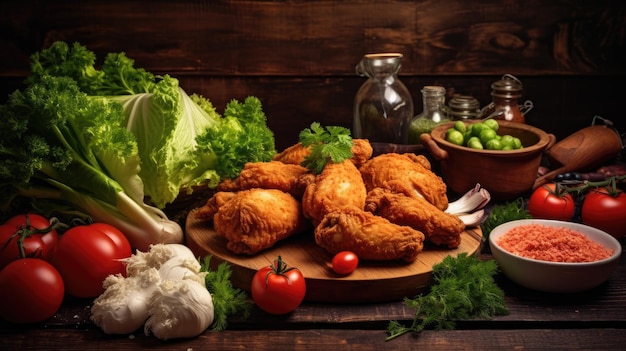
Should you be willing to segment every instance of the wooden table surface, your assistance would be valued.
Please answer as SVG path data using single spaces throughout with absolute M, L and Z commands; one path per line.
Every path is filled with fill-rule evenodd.
M 555 295 L 536 292 L 520 287 L 501 275 L 496 276 L 498 284 L 505 292 L 510 315 L 497 317 L 492 320 L 477 320 L 459 321 L 455 330 L 426 330 L 417 336 L 406 334 L 390 341 L 385 341 L 387 324 L 390 320 L 411 321 L 415 312 L 400 301 L 387 303 L 361 304 L 304 304 L 292 314 L 284 316 L 269 315 L 255 308 L 248 319 L 230 319 L 228 330 L 220 332 L 207 331 L 195 338 L 179 340 L 161 341 L 152 336 L 147 336 L 140 330 L 130 335 L 107 335 L 89 321 L 90 300 L 68 300 L 54 317 L 44 324 L 31 326 L 17 326 L 0 322 L 0 350 L 100 350 L 104 349 L 127 350 L 145 349 L 166 350 L 239 350 L 243 349 L 264 350 L 335 350 L 422 349 L 426 350 L 535 349 L 596 349 L 600 350 L 623 349 L 626 344 L 626 260 L 622 259 L 621 263 L 608 282 L 589 292 L 567 295 Z M 480 253 L 481 259 L 491 259 L 490 254 Z

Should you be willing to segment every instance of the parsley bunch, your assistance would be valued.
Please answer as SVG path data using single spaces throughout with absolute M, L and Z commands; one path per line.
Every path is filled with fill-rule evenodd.
M 433 266 L 433 276 L 434 282 L 429 293 L 419 295 L 413 299 L 405 298 L 405 302 L 410 307 L 417 310 L 412 324 L 407 327 L 396 321 L 391 321 L 388 326 L 388 334 L 387 341 L 409 332 L 418 333 L 427 328 L 432 328 L 437 330 L 446 329 L 454 329 L 456 320 L 479 318 L 488 319 L 496 315 L 505 315 L 509 313 L 505 305 L 503 291 L 494 283 L 493 276 L 497 271 L 497 264 L 494 260 L 481 261 L 474 256 L 469 256 L 465 253 L 461 253 L 455 258 L 448 256 L 444 258 L 442 262 Z
M 232 273 L 229 263 L 223 262 L 217 266 L 217 270 L 213 270 L 209 269 L 211 256 L 210 255 L 205 257 L 201 265 L 201 271 L 206 272 L 205 281 L 206 286 L 212 297 L 214 308 L 214 320 L 211 328 L 216 331 L 221 331 L 227 328 L 227 320 L 230 315 L 241 314 L 245 319 L 249 316 L 251 308 L 251 304 L 248 300 L 245 292 L 233 286 L 230 280 Z
M 331 126 L 323 127 L 317 122 L 313 122 L 310 127 L 301 131 L 299 135 L 299 140 L 302 145 L 306 147 L 310 147 L 310 154 L 305 159 L 301 165 L 319 174 L 322 172 L 327 162 L 339 163 L 352 157 L 352 146 L 353 144 L 349 129 L 338 126 Z

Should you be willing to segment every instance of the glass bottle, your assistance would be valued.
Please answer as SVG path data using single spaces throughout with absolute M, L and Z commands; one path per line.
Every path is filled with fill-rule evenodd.
M 467 95 L 454 95 L 450 100 L 448 104 L 448 110 L 450 118 L 454 120 L 459 120 L 476 119 L 480 117 L 480 105 L 477 99 L 471 96 Z
M 361 86 L 356 95 L 354 103 L 353 130 L 353 137 L 367 139 L 373 142 L 381 142 L 399 144 L 407 144 L 409 124 L 413 116 L 413 103 L 410 93 L 404 84 L 398 79 L 397 75 L 401 67 L 402 54 L 396 53 L 366 54 L 356 67 L 356 73 L 360 76 L 364 76 L 369 79 Z
M 491 94 L 492 98 L 492 103 L 485 107 L 482 114 L 484 118 L 491 118 L 499 120 L 503 120 L 520 123 L 525 123 L 525 118 L 519 107 L 519 99 L 522 94 L 523 85 L 517 78 L 509 74 L 504 74 L 502 78 L 491 85 L 492 90 Z
M 409 144 L 420 144 L 420 135 L 423 133 L 430 133 L 434 127 L 441 123 L 449 121 L 445 105 L 445 99 L 446 89 L 441 86 L 424 86 L 422 90 L 421 90 L 423 102 L 423 111 L 412 119 L 409 134 Z

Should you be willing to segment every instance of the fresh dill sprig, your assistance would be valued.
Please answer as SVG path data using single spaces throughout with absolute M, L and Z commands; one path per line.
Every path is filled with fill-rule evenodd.
M 339 163 L 352 157 L 352 148 L 353 142 L 349 129 L 338 126 L 328 126 L 324 128 L 317 122 L 313 122 L 310 127 L 301 131 L 299 135 L 299 140 L 302 145 L 310 148 L 310 153 L 305 159 L 301 165 L 304 166 L 318 174 L 321 173 L 325 166 L 328 162 Z
M 250 313 L 252 305 L 249 301 L 245 292 L 237 288 L 233 287 L 231 280 L 232 271 L 230 265 L 224 261 L 218 265 L 217 270 L 211 270 L 209 265 L 211 257 L 210 255 L 205 257 L 201 265 L 201 272 L 207 272 L 205 279 L 205 283 L 208 290 L 211 294 L 214 308 L 214 320 L 212 324 L 212 330 L 218 331 L 225 330 L 228 324 L 228 316 L 239 314 L 246 319 Z
M 388 334 L 387 341 L 409 332 L 419 333 L 426 328 L 431 328 L 436 330 L 447 329 L 455 329 L 456 321 L 479 318 L 489 319 L 496 315 L 505 315 L 509 313 L 504 300 L 504 293 L 495 283 L 493 278 L 498 268 L 497 263 L 493 260 L 482 261 L 474 256 L 469 256 L 465 253 L 461 253 L 455 258 L 449 255 L 444 258 L 441 262 L 433 266 L 433 284 L 429 293 L 419 295 L 413 299 L 405 298 L 406 305 L 416 310 L 415 316 L 410 326 L 406 326 L 397 321 L 390 321 L 388 325 Z

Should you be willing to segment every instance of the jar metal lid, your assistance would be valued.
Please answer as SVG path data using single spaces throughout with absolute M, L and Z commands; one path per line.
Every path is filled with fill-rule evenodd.
M 433 86 L 428 85 L 430 86 L 424 86 L 422 90 L 420 91 L 423 93 L 436 94 L 441 95 L 445 95 L 446 91 L 445 87 L 441 86 L 437 86 L 431 85 Z
M 477 118 L 480 113 L 480 107 L 479 103 L 477 99 L 471 96 L 467 95 L 454 95 L 449 102 L 449 110 L 451 114 L 455 117 L 464 119 L 469 118 Z
M 491 84 L 492 96 L 505 97 L 517 97 L 521 96 L 523 88 L 521 81 L 514 76 L 509 74 L 504 74 L 501 79 Z
M 473 111 L 479 108 L 479 103 L 477 99 L 471 96 L 467 95 L 454 95 L 449 103 L 450 108 L 457 110 L 468 110 Z

